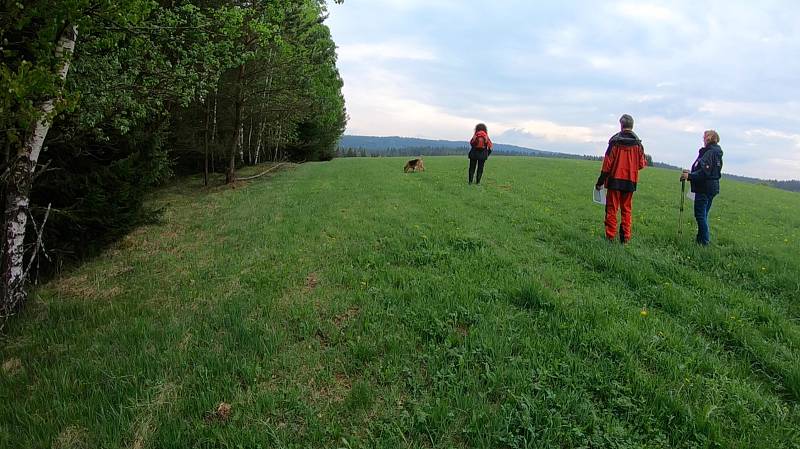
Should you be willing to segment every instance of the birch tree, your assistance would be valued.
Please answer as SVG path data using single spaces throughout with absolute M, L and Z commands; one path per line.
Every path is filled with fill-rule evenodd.
M 3 1 L 4 12 L 0 15 L 0 197 L 5 201 L 2 257 L 3 284 L 0 299 L 0 321 L 17 311 L 25 300 L 25 285 L 31 274 L 26 271 L 39 244 L 54 245 L 75 257 L 140 223 L 145 189 L 169 177 L 174 152 L 161 137 L 179 128 L 193 145 L 203 172 L 227 165 L 229 182 L 235 179 L 236 157 L 247 146 L 248 158 L 241 163 L 255 163 L 266 157 L 278 158 L 300 148 L 311 148 L 321 141 L 316 134 L 340 135 L 344 114 L 333 43 L 323 23 L 326 16 L 324 0 L 185 0 L 172 2 L 149 0 L 15 0 Z M 44 235 L 36 222 L 51 201 L 54 207 Z M 199 119 L 180 123 L 181 112 L 195 104 L 199 113 L 182 115 Z
M 60 173 L 68 173 L 74 162 L 67 157 L 55 157 L 59 151 L 72 147 L 76 153 L 88 151 L 84 147 L 100 147 L 105 158 L 131 157 L 141 161 L 140 167 L 154 166 L 137 149 L 118 151 L 111 145 L 113 135 L 122 136 L 146 121 L 163 122 L 170 109 L 188 105 L 193 99 L 204 96 L 227 63 L 222 55 L 229 53 L 231 39 L 225 33 L 237 19 L 238 12 L 225 8 L 207 11 L 186 3 L 171 7 L 162 7 L 149 0 L 74 0 L 59 2 L 32 0 L 24 3 L 3 2 L 10 7 L 0 17 L 0 38 L 3 61 L 0 72 L 0 137 L 5 154 L 3 162 L 4 234 L 2 245 L 2 299 L 0 303 L 0 325 L 25 302 L 27 273 L 25 269 L 26 250 L 30 250 L 29 219 L 32 215 L 31 196 L 35 181 L 44 171 L 38 166 L 43 156 L 62 164 Z M 65 214 L 103 226 L 131 219 L 136 204 L 113 200 L 114 190 L 94 197 L 112 199 L 107 203 L 111 208 L 120 203 L 125 210 L 120 212 L 89 207 L 80 213 Z M 150 172 L 129 182 L 144 184 L 165 173 L 168 163 L 163 162 Z M 74 186 L 64 185 L 56 194 L 62 204 Z M 135 163 L 116 165 L 125 169 Z M 83 202 L 91 192 L 82 192 Z M 110 186 L 117 174 L 111 173 Z
M 69 72 L 70 60 L 75 48 L 77 36 L 77 28 L 75 24 L 65 23 L 60 33 L 54 51 L 56 64 L 54 82 L 57 86 L 53 95 L 34 106 L 34 124 L 13 156 L 8 168 L 9 178 L 6 196 L 4 249 L 3 260 L 3 280 L 4 292 L 0 319 L 4 319 L 16 311 L 26 298 L 25 286 L 27 273 L 24 269 L 25 239 L 29 209 L 29 197 L 34 175 L 43 145 L 55 114 L 55 103 L 59 98 L 59 94 Z

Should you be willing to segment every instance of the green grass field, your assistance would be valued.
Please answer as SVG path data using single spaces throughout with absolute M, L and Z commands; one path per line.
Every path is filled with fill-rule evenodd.
M 159 191 L 152 201 L 166 209 L 162 224 L 140 228 L 98 258 L 34 291 L 27 311 L 15 320 L 0 349 L 0 448 L 38 448 L 417 448 L 797 448 L 800 438 L 800 194 L 726 181 L 712 211 L 712 247 L 698 249 L 693 243 L 695 226 L 688 200 L 683 239 L 676 239 L 680 190 L 676 171 L 646 169 L 634 201 L 633 243 L 625 247 L 602 241 L 602 207 L 590 203 L 599 162 L 497 157 L 488 160 L 483 186 L 466 185 L 466 158 L 426 158 L 426 173 L 402 174 L 403 159 L 355 158 L 307 164 L 233 188 L 201 189 L 196 178 Z

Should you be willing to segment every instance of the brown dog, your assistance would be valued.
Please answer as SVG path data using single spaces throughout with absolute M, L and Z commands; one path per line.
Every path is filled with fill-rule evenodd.
M 407 173 L 410 171 L 418 172 L 416 171 L 425 171 L 424 163 L 421 157 L 417 159 L 410 160 L 405 164 L 404 168 L 404 172 Z

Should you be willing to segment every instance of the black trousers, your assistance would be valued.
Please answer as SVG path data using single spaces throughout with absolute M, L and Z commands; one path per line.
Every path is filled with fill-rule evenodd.
M 470 159 L 468 176 L 469 183 L 472 183 L 474 174 L 475 178 L 476 184 L 479 184 L 484 170 L 484 165 L 486 161 L 485 159 Z M 477 165 L 477 173 L 475 173 L 476 169 Z

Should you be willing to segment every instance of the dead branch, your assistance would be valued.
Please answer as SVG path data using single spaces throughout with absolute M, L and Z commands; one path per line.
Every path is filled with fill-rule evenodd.
M 288 162 L 283 162 L 274 166 L 259 174 L 253 176 L 242 178 L 237 178 L 237 181 L 245 181 L 255 179 L 260 177 L 284 165 L 288 164 Z
M 49 256 L 44 248 L 42 240 L 43 240 L 43 232 L 51 210 L 51 203 L 49 203 L 41 226 L 37 228 L 35 221 L 34 222 L 31 214 L 32 223 L 37 233 L 37 238 L 33 253 L 26 269 L 23 275 L 23 279 L 26 279 L 29 272 L 34 262 L 37 258 L 38 252 L 41 247 L 44 252 L 45 256 L 49 261 Z

